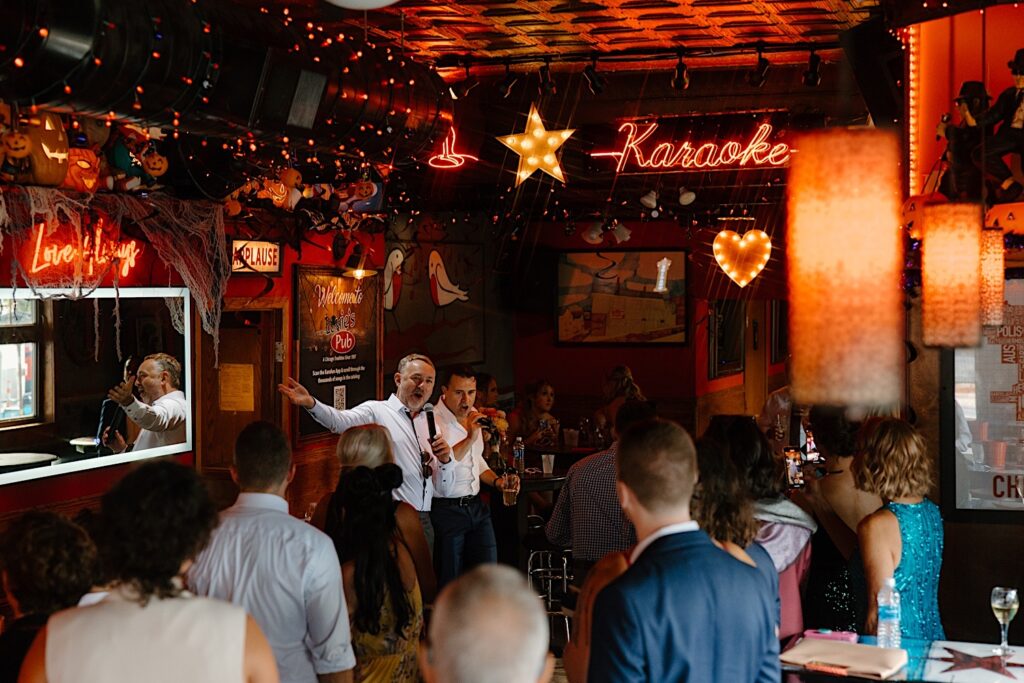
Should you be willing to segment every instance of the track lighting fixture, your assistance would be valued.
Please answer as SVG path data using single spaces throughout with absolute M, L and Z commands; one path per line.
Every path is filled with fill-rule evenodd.
M 544 65 L 539 68 L 539 84 L 541 96 L 548 95 L 555 95 L 557 90 L 556 85 L 552 78 L 550 68 L 551 58 L 546 56 Z
M 690 82 L 688 69 L 682 58 L 682 54 L 680 52 L 673 76 L 671 80 L 671 87 L 676 90 L 682 91 L 688 89 Z
M 503 81 L 499 85 L 499 91 L 504 99 L 510 96 L 512 89 L 518 80 L 518 75 L 511 72 L 511 62 L 505 62 L 505 76 Z
M 768 71 L 770 67 L 770 63 L 768 59 L 763 56 L 763 50 L 758 47 L 758 59 L 756 67 L 746 74 L 747 84 L 755 88 L 759 88 L 763 86 L 766 81 Z
M 692 204 L 696 198 L 695 192 L 684 187 L 680 187 L 679 190 L 678 201 L 680 205 L 685 206 Z
M 450 94 L 453 99 L 459 99 L 467 97 L 470 91 L 478 85 L 478 81 L 470 73 L 470 66 L 468 61 L 464 64 L 465 72 L 465 76 L 464 80 L 452 84 L 449 90 Z
M 813 50 L 810 54 L 808 62 L 808 69 L 803 74 L 803 84 L 809 87 L 817 87 L 821 81 L 821 75 L 820 70 L 821 58 Z
M 591 64 L 584 68 L 583 73 L 588 85 L 590 92 L 595 95 L 601 95 L 606 86 L 606 79 L 598 73 L 596 67 L 598 58 L 594 57 Z
M 652 190 L 641 196 L 639 201 L 642 206 L 649 209 L 657 209 L 659 196 L 657 191 Z

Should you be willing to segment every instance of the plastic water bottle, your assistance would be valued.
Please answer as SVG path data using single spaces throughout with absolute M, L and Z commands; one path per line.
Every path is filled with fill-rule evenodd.
M 516 471 L 521 475 L 525 472 L 525 445 L 521 436 L 516 438 L 513 448 L 513 465 Z
M 877 646 L 887 648 L 899 648 L 901 644 L 901 629 L 900 625 L 901 613 L 901 601 L 900 594 L 896 588 L 895 579 L 890 577 L 879 591 L 877 595 L 878 618 L 877 625 Z

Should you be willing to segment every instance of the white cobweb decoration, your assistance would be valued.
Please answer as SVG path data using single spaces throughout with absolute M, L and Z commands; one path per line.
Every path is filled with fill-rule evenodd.
M 22 253 L 26 241 L 34 238 L 36 225 L 44 224 L 44 236 L 51 235 L 62 226 L 68 227 L 79 245 L 86 245 L 88 225 L 83 226 L 83 216 L 87 216 L 93 207 L 107 214 L 110 229 L 120 232 L 127 223 L 135 224 L 164 263 L 178 273 L 191 293 L 204 330 L 213 337 L 215 367 L 219 353 L 219 328 L 224 294 L 230 273 L 230 260 L 227 252 L 222 206 L 216 203 L 178 200 L 156 192 L 145 196 L 104 194 L 90 195 L 70 194 L 57 189 L 27 186 L 0 187 L 0 254 L 4 246 L 4 236 L 8 234 L 17 253 Z M 17 286 L 17 274 L 35 293 L 38 288 L 55 288 L 65 290 L 67 298 L 78 299 L 88 296 L 112 273 L 115 291 L 120 260 L 114 257 L 89 273 L 77 262 L 74 272 L 56 277 L 46 277 L 28 272 L 18 258 L 12 260 L 12 286 Z M 172 308 L 172 320 L 176 330 L 184 333 L 184 314 L 183 309 L 177 316 Z
M 185 335 L 184 306 L 184 300 L 179 297 L 165 297 L 165 302 L 167 306 L 173 328 L 181 335 Z

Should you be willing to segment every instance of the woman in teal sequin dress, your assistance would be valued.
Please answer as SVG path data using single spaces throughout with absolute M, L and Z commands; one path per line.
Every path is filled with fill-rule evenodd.
M 938 588 L 943 546 L 943 527 L 938 507 L 925 497 L 933 483 L 931 463 L 923 439 L 912 426 L 900 419 L 886 418 L 865 425 L 859 454 L 852 465 L 857 488 L 878 495 L 885 501 L 883 507 L 865 518 L 858 527 L 858 536 L 867 590 L 867 609 L 864 621 L 864 633 L 875 634 L 877 626 L 877 594 L 887 578 L 894 577 L 901 597 L 901 631 L 904 638 L 931 640 L 945 640 L 938 607 Z

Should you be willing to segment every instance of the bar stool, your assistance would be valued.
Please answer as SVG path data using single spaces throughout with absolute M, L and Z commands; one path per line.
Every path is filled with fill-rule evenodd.
M 571 550 L 557 547 L 548 542 L 543 532 L 544 521 L 540 516 L 532 515 L 528 518 L 528 532 L 522 541 L 529 551 L 527 566 L 527 576 L 530 587 L 543 601 L 549 618 L 558 617 L 564 624 L 566 640 L 568 643 L 570 632 L 569 616 L 562 609 L 562 598 L 568 591 L 572 576 L 572 559 Z

